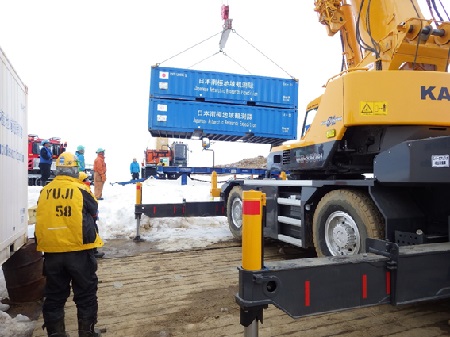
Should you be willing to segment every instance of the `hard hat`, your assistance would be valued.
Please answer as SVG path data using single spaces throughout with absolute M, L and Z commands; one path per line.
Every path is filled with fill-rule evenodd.
M 46 139 L 42 141 L 41 144 L 44 145 L 50 143 L 48 139 Z
M 63 152 L 58 158 L 56 161 L 56 167 L 78 167 L 78 161 L 77 157 L 73 154 L 69 152 Z
M 85 172 L 84 172 L 79 172 L 79 180 L 82 182 L 89 177 L 88 176 Z
M 100 147 L 100 148 L 97 149 L 96 153 L 100 153 L 105 152 L 105 149 L 104 149 Z
M 84 151 L 85 150 L 84 146 L 80 145 L 77 147 L 77 151 Z

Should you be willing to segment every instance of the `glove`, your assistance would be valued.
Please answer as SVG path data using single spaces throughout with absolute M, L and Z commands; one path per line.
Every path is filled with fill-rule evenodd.
M 106 174 L 102 174 L 101 177 L 102 182 L 105 182 L 106 180 Z

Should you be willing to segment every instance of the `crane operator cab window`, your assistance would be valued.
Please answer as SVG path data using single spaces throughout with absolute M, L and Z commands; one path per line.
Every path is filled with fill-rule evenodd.
M 317 107 L 312 109 L 311 109 L 306 112 L 306 116 L 305 117 L 301 135 L 302 139 L 304 137 L 306 133 L 309 129 L 317 113 Z

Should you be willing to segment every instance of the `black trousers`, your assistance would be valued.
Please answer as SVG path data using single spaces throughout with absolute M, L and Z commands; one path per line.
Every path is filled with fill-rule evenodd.
M 41 186 L 45 186 L 50 176 L 51 172 L 51 164 L 39 163 L 40 172 L 41 176 Z
M 64 318 L 64 307 L 70 292 L 71 286 L 74 294 L 73 299 L 76 305 L 78 319 L 88 320 L 97 323 L 98 303 L 97 297 L 98 279 L 96 274 L 97 268 L 97 262 L 92 249 L 76 252 L 54 253 L 44 253 L 44 275 L 46 276 L 45 297 L 42 311 L 43 313 L 44 323 L 54 322 Z
M 132 179 L 135 180 L 139 179 L 139 173 L 138 172 L 136 173 L 132 173 Z

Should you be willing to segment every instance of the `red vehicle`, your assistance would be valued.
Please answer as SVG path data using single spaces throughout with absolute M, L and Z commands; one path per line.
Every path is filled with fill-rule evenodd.
M 141 174 L 142 178 L 146 178 L 150 176 L 156 176 L 156 167 L 159 165 L 170 166 L 187 167 L 188 145 L 182 143 L 174 142 L 171 146 L 167 145 L 162 145 L 162 147 L 166 147 L 166 150 L 146 149 L 144 153 L 144 162 L 142 163 Z M 177 179 L 179 177 L 175 174 L 168 177 L 160 177 L 163 178 Z
M 40 180 L 41 176 L 39 167 L 40 155 L 40 151 L 42 147 L 42 142 L 46 138 L 41 138 L 34 134 L 28 134 L 28 185 L 31 186 L 37 185 L 38 186 L 42 184 Z M 55 161 L 61 153 L 65 151 L 67 147 L 67 142 L 62 143 L 60 137 L 53 137 L 48 139 L 51 145 L 51 148 L 53 160 L 50 179 L 54 178 L 54 174 L 56 167 Z

